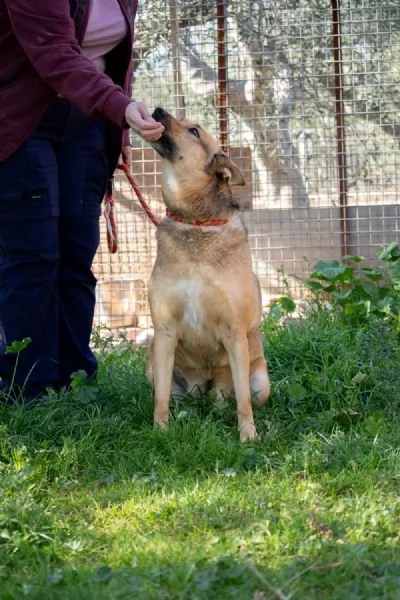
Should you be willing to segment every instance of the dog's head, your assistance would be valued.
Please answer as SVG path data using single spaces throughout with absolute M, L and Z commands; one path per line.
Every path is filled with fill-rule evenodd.
M 245 185 L 243 177 L 239 169 L 221 149 L 217 142 L 200 126 L 187 120 L 178 120 L 162 108 L 157 108 L 153 114 L 153 118 L 164 125 L 165 129 L 161 138 L 152 144 L 154 148 L 163 159 L 162 180 L 163 197 L 167 207 L 184 216 L 199 216 L 212 218 L 231 211 L 240 208 L 232 199 L 230 186 Z

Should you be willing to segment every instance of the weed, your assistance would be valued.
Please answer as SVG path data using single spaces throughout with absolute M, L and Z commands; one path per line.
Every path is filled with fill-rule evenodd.
M 13 341 L 11 345 L 5 347 L 5 354 L 14 354 L 16 358 L 15 359 L 14 367 L 10 383 L 7 386 L 0 389 L 0 402 L 12 402 L 18 399 L 23 399 L 24 390 L 29 379 L 30 375 L 35 367 L 35 365 L 33 365 L 24 383 L 21 387 L 15 385 L 15 381 L 20 355 L 32 342 L 31 338 L 27 337 L 20 341 Z
M 379 253 L 380 264 L 377 269 L 366 266 L 363 258 L 356 256 L 345 256 L 343 262 L 337 260 L 319 261 L 315 264 L 314 269 L 309 278 L 305 281 L 305 285 L 311 290 L 318 304 L 329 301 L 335 307 L 340 308 L 348 319 L 355 323 L 359 323 L 372 315 L 384 318 L 391 318 L 399 326 L 400 300 L 400 246 L 395 242 Z

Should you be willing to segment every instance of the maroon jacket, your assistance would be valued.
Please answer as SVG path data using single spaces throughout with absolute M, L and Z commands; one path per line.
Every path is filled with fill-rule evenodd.
M 118 0 L 129 25 L 129 34 L 122 43 L 107 56 L 106 74 L 99 73 L 91 61 L 79 52 L 87 25 L 89 6 L 89 0 L 0 0 L 0 161 L 4 160 L 16 150 L 34 130 L 52 101 L 59 95 L 74 103 L 93 118 L 105 118 L 110 122 L 108 148 L 110 171 L 114 170 L 122 144 L 122 127 L 125 110 L 130 100 L 132 79 L 131 58 L 133 39 L 133 24 L 139 0 Z

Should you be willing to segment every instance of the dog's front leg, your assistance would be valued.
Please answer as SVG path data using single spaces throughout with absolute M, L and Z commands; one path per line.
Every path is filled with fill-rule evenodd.
M 153 362 L 154 394 L 155 403 L 154 412 L 154 424 L 159 426 L 162 430 L 166 430 L 168 425 L 170 396 L 174 363 L 174 356 L 176 345 L 176 335 L 168 329 L 156 330 L 154 334 L 153 347 Z
M 239 336 L 236 334 L 234 339 L 231 344 L 227 344 L 226 348 L 228 353 L 233 383 L 237 406 L 238 418 L 238 427 L 240 434 L 240 440 L 243 442 L 256 438 L 256 430 L 254 424 L 249 381 L 249 353 L 247 336 Z

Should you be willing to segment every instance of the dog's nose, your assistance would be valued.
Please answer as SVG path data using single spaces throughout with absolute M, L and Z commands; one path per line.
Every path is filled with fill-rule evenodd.
M 167 118 L 168 114 L 166 110 L 160 107 L 157 107 L 154 111 L 152 115 L 153 118 L 158 122 L 162 122 Z

